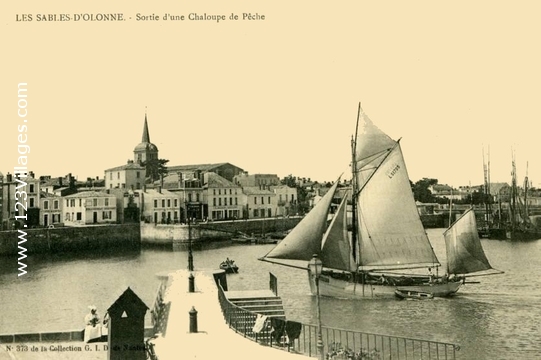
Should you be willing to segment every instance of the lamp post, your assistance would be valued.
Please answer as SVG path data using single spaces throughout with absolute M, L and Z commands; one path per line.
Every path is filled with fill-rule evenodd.
M 322 339 L 321 315 L 320 311 L 319 296 L 319 278 L 322 272 L 323 265 L 321 260 L 319 259 L 317 254 L 314 254 L 312 258 L 309 263 L 309 267 L 310 271 L 314 277 L 316 286 L 316 296 L 317 318 L 318 323 L 317 340 L 317 347 L 319 355 L 319 360 L 324 360 L 325 358 L 324 351 L 324 347 Z
M 187 200 L 185 203 L 186 207 L 186 213 L 188 224 L 188 268 L 189 272 L 194 270 L 193 263 L 192 244 L 191 229 L 191 221 L 188 210 L 189 206 Z

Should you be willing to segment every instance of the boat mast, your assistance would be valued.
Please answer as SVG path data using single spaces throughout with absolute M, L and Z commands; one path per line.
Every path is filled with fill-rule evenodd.
M 515 229 L 516 217 L 516 199 L 517 191 L 516 182 L 516 178 L 515 157 L 513 152 L 512 154 L 512 172 L 511 197 L 510 202 L 511 200 L 511 229 L 513 233 Z
M 485 208 L 484 227 L 488 230 L 489 226 L 490 227 L 492 211 L 491 206 L 489 199 L 490 191 L 490 146 L 488 152 L 488 164 L 485 160 L 485 153 L 483 147 L 483 159 L 484 181 L 484 190 L 483 203 L 485 204 Z
M 524 181 L 524 213 L 525 221 L 529 221 L 528 212 L 527 193 L 528 191 L 528 163 L 527 161 L 526 171 L 526 175 Z
M 352 189 L 352 243 L 351 247 L 353 258 L 356 264 L 356 269 L 358 269 L 359 262 L 359 258 L 357 255 L 357 250 L 361 247 L 358 239 L 357 218 L 356 214 L 357 210 L 356 201 L 358 196 L 357 189 L 357 177 L 356 179 L 357 171 L 356 148 L 356 144 L 358 133 L 358 127 L 360 115 L 361 108 L 361 104 L 359 101 L 358 110 L 358 114 L 356 123 L 355 134 L 351 141 L 352 155 L 352 161 L 351 165 L 352 175 L 351 183 Z

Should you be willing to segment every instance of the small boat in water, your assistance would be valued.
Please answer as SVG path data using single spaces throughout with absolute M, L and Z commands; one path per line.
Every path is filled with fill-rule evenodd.
M 400 298 L 401 299 L 411 299 L 420 300 L 427 299 L 431 299 L 435 296 L 431 293 L 419 291 L 413 291 L 406 289 L 402 289 L 398 288 L 395 292 L 396 297 Z
M 220 264 L 220 269 L 225 270 L 226 273 L 238 273 L 239 267 L 235 264 L 234 260 L 231 260 L 228 258 Z

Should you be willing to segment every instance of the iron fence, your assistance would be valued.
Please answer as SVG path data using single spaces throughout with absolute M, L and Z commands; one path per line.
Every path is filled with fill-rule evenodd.
M 326 359 L 341 360 L 407 360 L 411 359 L 442 360 L 455 360 L 457 351 L 461 348 L 456 344 L 404 337 L 385 335 L 326 327 L 322 327 L 322 337 Z M 258 332 L 254 332 L 253 328 L 256 322 L 258 314 L 235 305 L 228 300 L 221 285 L 218 283 L 218 295 L 225 321 L 231 329 L 245 337 L 264 345 L 282 349 L 288 351 L 307 355 L 314 358 L 319 355 L 317 349 L 317 325 L 303 324 L 299 337 L 293 340 L 288 339 L 286 335 L 276 338 L 270 325 L 270 321 L 266 321 L 262 329 Z

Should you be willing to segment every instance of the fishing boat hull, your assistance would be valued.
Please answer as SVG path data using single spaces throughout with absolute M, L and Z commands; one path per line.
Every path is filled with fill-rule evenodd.
M 387 284 L 368 284 L 356 283 L 323 275 L 321 275 L 319 281 L 319 295 L 347 299 L 376 298 L 391 298 L 396 297 L 397 290 L 403 293 L 420 293 L 427 294 L 427 297 L 446 297 L 453 296 L 459 289 L 462 283 L 460 282 L 454 282 L 427 284 L 406 286 L 399 286 Z M 316 294 L 317 290 L 314 278 L 308 270 L 309 283 L 312 294 Z
M 533 241 L 541 239 L 541 232 L 525 230 L 517 230 L 511 231 L 511 230 L 506 232 L 506 236 L 508 240 L 517 241 Z

